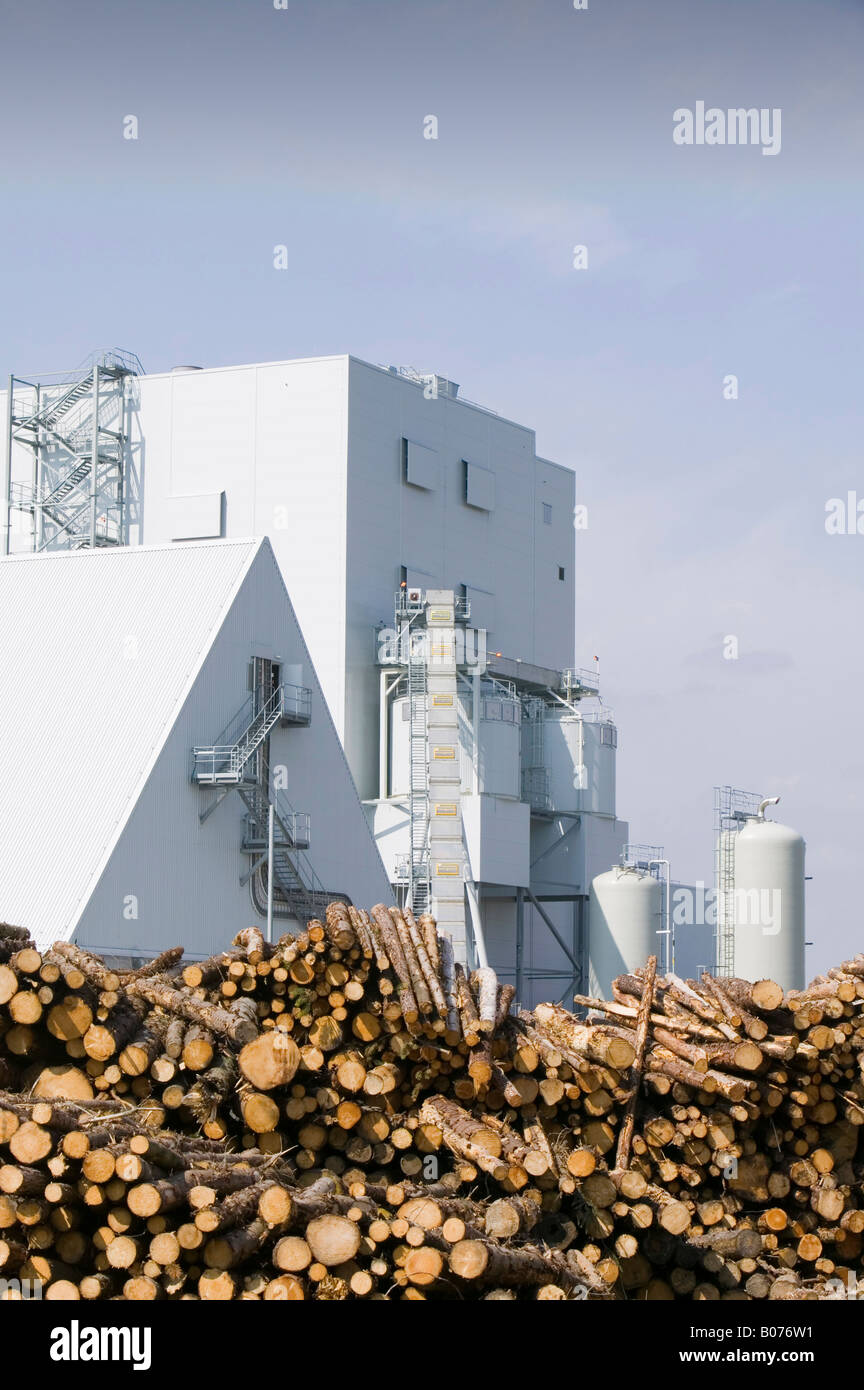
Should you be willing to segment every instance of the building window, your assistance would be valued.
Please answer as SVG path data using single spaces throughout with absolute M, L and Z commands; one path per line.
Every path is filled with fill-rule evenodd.
M 565 567 L 559 565 L 558 570 L 558 577 L 559 581 L 565 581 Z
M 552 525 L 552 505 L 544 502 L 542 505 L 543 521 L 545 525 Z

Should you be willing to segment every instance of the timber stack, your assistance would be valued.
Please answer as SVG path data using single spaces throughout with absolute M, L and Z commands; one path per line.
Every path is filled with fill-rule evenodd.
M 370 913 L 337 902 L 300 934 L 267 944 L 256 927 L 240 932 L 230 949 L 205 961 L 184 963 L 180 946 L 126 972 L 65 941 L 39 952 L 22 929 L 0 924 L 0 1276 L 8 1292 L 38 1280 L 44 1299 L 384 1300 L 808 1299 L 834 1297 L 863 1273 L 864 1208 L 858 1138 L 864 1119 L 864 956 L 854 958 L 793 996 L 769 980 L 657 977 L 655 961 L 615 982 L 611 1001 L 577 995 L 578 1015 L 551 1002 L 524 1012 L 489 968 L 467 974 L 431 918 L 378 904 Z

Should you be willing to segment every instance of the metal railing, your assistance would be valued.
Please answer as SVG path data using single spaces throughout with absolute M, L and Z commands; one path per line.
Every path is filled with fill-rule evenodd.
M 276 844 L 274 839 L 274 877 L 283 889 L 288 900 L 303 914 L 311 916 L 323 913 L 330 902 L 339 898 L 339 894 L 332 893 L 325 888 L 304 850 L 284 843 Z M 287 836 L 287 828 L 297 814 L 284 792 L 271 787 L 270 794 L 277 823 Z
M 600 681 L 598 670 L 591 668 L 574 668 L 561 671 L 561 689 L 569 695 L 573 692 L 595 692 L 599 690 Z
M 281 847 L 286 846 L 291 849 L 308 848 L 311 836 L 311 818 L 309 813 L 285 808 L 275 816 L 274 846 Z M 257 810 L 247 815 L 243 846 L 244 850 L 259 850 L 268 848 L 268 820 L 266 804 L 262 813 Z
M 204 784 L 236 785 L 242 780 L 247 763 L 278 722 L 309 723 L 311 716 L 311 692 L 310 688 L 281 683 L 260 709 L 256 711 L 254 693 L 250 696 L 214 744 L 193 748 L 192 780 Z

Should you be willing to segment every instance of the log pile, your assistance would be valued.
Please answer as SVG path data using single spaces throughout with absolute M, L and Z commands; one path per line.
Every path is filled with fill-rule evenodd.
M 271 945 L 252 927 L 211 960 L 184 963 L 180 947 L 133 971 L 120 971 L 68 942 L 40 953 L 21 929 L 0 924 L 0 1273 L 9 1299 L 37 1280 L 46 1299 L 342 1300 L 347 1299 L 804 1299 L 828 1296 L 862 1272 L 864 1219 L 857 1137 L 864 1119 L 864 957 L 857 957 L 787 998 L 774 982 L 656 977 L 656 961 L 616 981 L 609 1002 L 577 995 L 578 1016 L 553 1003 L 522 1012 L 491 969 L 466 974 L 432 919 L 378 904 L 370 913 L 332 903 L 325 919 Z

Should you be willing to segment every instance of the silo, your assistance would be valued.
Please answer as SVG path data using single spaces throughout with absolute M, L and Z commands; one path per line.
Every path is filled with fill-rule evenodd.
M 598 719 L 573 713 L 565 707 L 548 707 L 544 714 L 544 761 L 549 770 L 551 806 L 552 811 L 575 813 L 582 812 L 615 817 L 615 801 L 617 729 L 609 718 Z
M 520 743 L 521 705 L 517 698 L 493 691 L 481 693 L 478 742 L 479 789 L 481 793 L 514 798 L 520 796 Z
M 805 906 L 805 842 L 797 832 L 787 826 L 765 820 L 761 815 L 747 820 L 735 839 L 734 882 L 734 906 L 735 928 L 734 969 L 737 976 L 754 981 L 763 978 L 775 979 L 785 990 L 804 988 Z
M 611 982 L 617 976 L 643 965 L 650 954 L 659 955 L 661 942 L 658 932 L 662 929 L 662 885 L 658 879 L 643 870 L 619 865 L 593 879 L 590 885 L 588 935 L 589 993 L 607 998 L 611 996 Z
M 389 717 L 390 725 L 389 733 L 390 745 L 390 777 L 389 796 L 407 795 L 410 788 L 410 699 L 406 695 L 394 699 L 390 705 Z
M 609 717 L 595 718 L 588 716 L 583 722 L 583 756 L 584 772 L 580 809 L 585 812 L 611 817 L 615 817 L 615 803 L 617 743 L 617 728 Z

